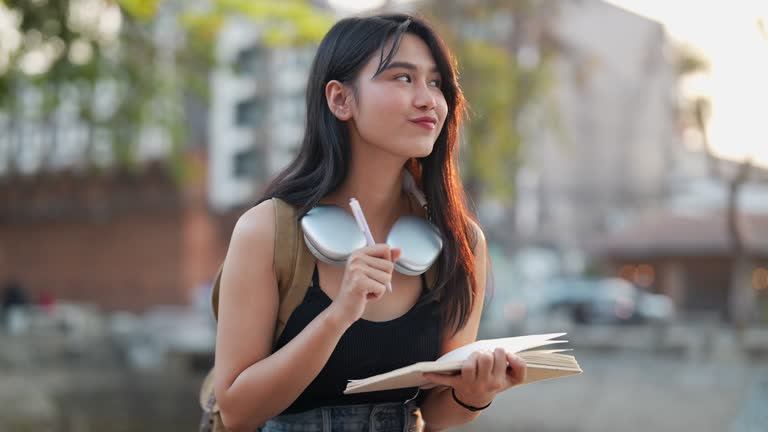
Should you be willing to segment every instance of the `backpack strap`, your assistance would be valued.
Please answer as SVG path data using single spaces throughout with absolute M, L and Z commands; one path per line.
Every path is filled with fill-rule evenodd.
M 293 311 L 303 300 L 310 283 L 314 266 L 314 258 L 307 247 L 299 226 L 300 222 L 296 216 L 296 210 L 293 206 L 278 198 L 272 198 L 275 214 L 274 264 L 279 294 L 279 302 L 278 317 L 273 341 L 276 343 Z M 218 320 L 218 308 L 220 287 L 223 263 L 217 273 L 213 287 L 211 298 L 214 317 Z
M 315 263 L 315 259 L 306 245 L 294 207 L 284 201 L 274 197 L 276 232 L 275 241 L 275 267 L 280 297 L 277 322 L 275 327 L 274 344 L 278 340 L 293 311 L 303 300 L 310 284 Z

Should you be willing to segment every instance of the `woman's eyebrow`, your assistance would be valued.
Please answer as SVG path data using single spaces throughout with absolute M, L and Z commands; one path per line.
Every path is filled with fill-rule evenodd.
M 391 62 L 384 70 L 395 68 L 401 68 L 411 70 L 418 70 L 418 67 L 414 64 L 409 62 L 399 61 Z M 430 70 L 430 72 L 439 73 L 437 66 L 433 66 Z

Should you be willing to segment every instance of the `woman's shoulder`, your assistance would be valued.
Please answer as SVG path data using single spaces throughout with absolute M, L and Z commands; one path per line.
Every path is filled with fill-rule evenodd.
M 468 218 L 468 223 L 470 231 L 470 239 L 476 256 L 480 252 L 484 251 L 486 247 L 486 241 L 485 236 L 482 229 L 477 221 L 472 218 Z
M 242 242 L 260 248 L 267 246 L 271 247 L 273 243 L 275 234 L 275 203 L 270 199 L 261 202 L 248 210 L 239 217 L 234 228 L 232 236 L 232 241 Z

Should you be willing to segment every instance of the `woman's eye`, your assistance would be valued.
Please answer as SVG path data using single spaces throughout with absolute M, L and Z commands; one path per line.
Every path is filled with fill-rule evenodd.
M 399 75 L 394 78 L 394 79 L 399 81 L 408 83 L 412 82 L 411 76 L 409 75 Z M 434 79 L 429 81 L 429 85 L 437 88 L 441 88 L 441 80 L 437 79 Z

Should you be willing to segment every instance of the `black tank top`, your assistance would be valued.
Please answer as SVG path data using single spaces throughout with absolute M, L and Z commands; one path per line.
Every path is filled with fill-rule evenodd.
M 413 308 L 403 315 L 390 321 L 376 322 L 359 319 L 343 334 L 328 361 L 318 375 L 291 406 L 284 410 L 284 414 L 299 412 L 325 406 L 360 404 L 371 404 L 404 401 L 414 398 L 418 392 L 418 388 L 410 388 L 346 395 L 342 394 L 348 380 L 364 378 L 386 372 L 421 361 L 432 361 L 438 357 L 440 346 L 440 331 L 438 306 L 436 302 L 423 302 L 426 283 L 422 274 L 422 292 L 419 300 Z M 315 266 L 312 285 L 308 289 L 303 301 L 292 313 L 276 345 L 276 349 L 283 347 L 299 333 L 316 317 L 333 302 L 320 288 L 317 266 Z

